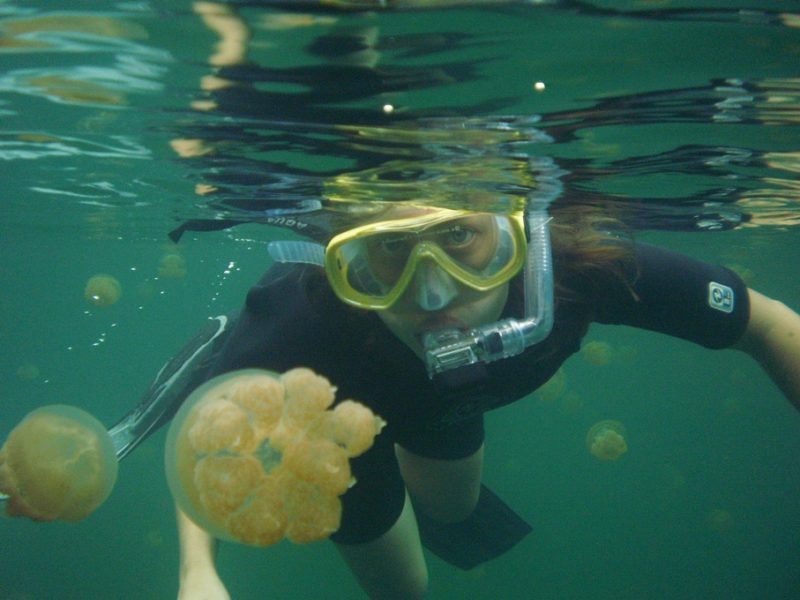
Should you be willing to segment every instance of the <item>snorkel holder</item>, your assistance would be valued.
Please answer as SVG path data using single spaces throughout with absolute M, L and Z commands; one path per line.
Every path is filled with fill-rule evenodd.
M 528 232 L 528 247 L 524 269 L 525 319 L 506 319 L 466 331 L 453 328 L 427 333 L 423 338 L 426 365 L 430 379 L 442 372 L 478 363 L 487 363 L 520 354 L 527 348 L 544 340 L 549 334 L 553 325 L 553 269 L 546 203 L 530 204 L 526 216 L 526 225 Z

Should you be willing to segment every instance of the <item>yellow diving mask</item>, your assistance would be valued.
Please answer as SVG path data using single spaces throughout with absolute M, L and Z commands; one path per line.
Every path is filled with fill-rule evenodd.
M 281 241 L 270 243 L 269 250 L 275 261 L 316 264 L 324 267 L 332 289 L 342 301 L 360 308 L 378 310 L 389 308 L 403 295 L 416 277 L 418 286 L 424 286 L 425 282 L 454 290 L 454 281 L 481 292 L 492 289 L 506 282 L 520 271 L 526 260 L 526 238 L 522 211 L 511 215 L 448 209 L 425 209 L 359 226 L 334 236 L 326 246 L 314 243 Z
M 421 263 L 425 262 L 428 271 L 437 267 L 446 275 L 438 275 L 439 282 L 448 277 L 475 290 L 484 291 L 497 287 L 517 274 L 525 263 L 526 243 L 522 213 L 513 216 L 444 209 L 438 209 L 420 214 L 363 225 L 333 237 L 325 249 L 324 264 L 329 281 L 337 296 L 345 302 L 366 309 L 379 310 L 388 308 L 402 296 L 423 267 Z

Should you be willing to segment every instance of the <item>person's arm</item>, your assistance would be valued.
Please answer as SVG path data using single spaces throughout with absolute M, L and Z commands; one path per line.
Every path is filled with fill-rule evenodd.
M 176 513 L 179 537 L 180 559 L 178 600 L 230 600 L 230 596 L 225 588 L 216 571 L 214 560 L 215 548 L 216 544 L 214 538 L 190 520 L 177 506 Z
M 772 299 L 752 290 L 748 290 L 750 305 L 750 315 L 746 331 L 734 347 L 747 353 L 759 362 L 775 383 L 783 392 L 796 409 L 800 410 L 800 316 L 781 302 Z

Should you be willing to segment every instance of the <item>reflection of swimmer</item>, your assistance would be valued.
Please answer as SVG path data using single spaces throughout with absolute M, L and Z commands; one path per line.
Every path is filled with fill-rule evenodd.
M 663 249 L 605 237 L 607 218 L 585 207 L 553 207 L 551 225 L 542 209 L 474 213 L 416 205 L 388 206 L 372 203 L 355 227 L 343 226 L 330 232 L 320 227 L 322 213 L 292 217 L 293 229 L 306 226 L 310 239 L 274 242 L 269 249 L 275 263 L 248 295 L 243 311 L 227 330 L 209 371 L 199 371 L 192 386 L 207 378 L 247 367 L 284 371 L 302 363 L 338 382 L 340 395 L 356 397 L 389 423 L 370 449 L 350 462 L 351 473 L 359 483 L 342 494 L 341 526 L 330 536 L 369 594 L 381 598 L 391 580 L 391 597 L 416 598 L 423 596 L 427 574 L 421 543 L 454 565 L 469 569 L 513 547 L 531 528 L 480 483 L 483 449 L 483 412 L 522 399 L 557 375 L 566 359 L 578 350 L 591 321 L 656 330 L 712 348 L 741 347 L 762 358 L 789 398 L 800 403 L 799 359 L 800 317 L 784 306 L 747 289 L 734 273 Z M 211 539 L 179 513 L 183 557 L 200 556 L 201 572 L 182 573 L 181 589 L 185 594 L 207 581 L 224 590 L 213 568 Z M 624 431 L 618 423 L 604 421 L 589 434 L 588 449 L 601 460 L 615 460 L 627 450 Z M 235 468 L 245 479 L 258 480 L 258 466 L 251 461 L 232 463 L 233 456 L 222 456 L 197 476 L 216 482 Z M 224 511 L 241 500 L 232 490 L 208 497 Z M 245 448 L 252 440 L 244 435 L 235 442 Z M 549 292 L 557 289 L 558 311 Z M 268 462 L 278 456 L 266 451 Z M 252 526 L 267 527 L 260 519 Z
M 300 543 L 326 538 L 340 527 L 341 509 L 339 497 L 354 483 L 348 460 L 366 451 L 385 424 L 364 406 L 351 401 L 340 402 L 334 410 L 327 410 L 334 400 L 334 390 L 326 380 L 307 369 L 293 369 L 279 379 L 266 371 L 252 370 L 239 371 L 213 379 L 194 392 L 178 413 L 168 434 L 166 465 L 171 489 L 180 507 L 199 525 L 219 537 L 261 546 L 274 544 L 284 537 Z
M 65 38 L 77 35 L 82 35 L 115 38 L 143 39 L 147 37 L 146 29 L 133 22 L 111 17 L 89 15 L 50 14 L 40 16 L 5 19 L 0 23 L 0 48 L 51 48 L 58 42 L 61 35 Z M 36 35 L 45 33 L 50 35 Z
M 14 428 L 0 452 L 0 492 L 9 496 L 5 511 L 11 516 L 23 516 L 39 521 L 61 520 L 66 521 L 79 521 L 91 514 L 109 495 L 116 479 L 117 463 L 111 441 L 104 427 L 89 414 L 71 406 L 56 405 L 36 409 Z

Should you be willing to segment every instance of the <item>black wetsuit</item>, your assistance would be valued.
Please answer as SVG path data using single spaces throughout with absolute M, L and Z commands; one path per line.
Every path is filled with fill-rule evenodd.
M 725 348 L 736 342 L 745 330 L 750 311 L 744 283 L 731 271 L 652 246 L 635 245 L 635 261 L 628 282 L 611 276 L 589 283 L 568 282 L 575 293 L 557 303 L 553 331 L 545 341 L 517 356 L 481 366 L 479 374 L 469 373 L 465 381 L 437 382 L 429 380 L 424 364 L 384 326 L 375 313 L 348 308 L 333 295 L 317 267 L 274 265 L 248 293 L 246 304 L 217 361 L 211 375 L 241 368 L 260 367 L 279 372 L 304 365 L 328 377 L 338 388 L 337 399 L 355 398 L 389 422 L 370 450 L 352 462 L 358 483 L 345 494 L 342 525 L 332 538 L 345 544 L 371 541 L 389 529 L 399 515 L 404 501 L 404 487 L 392 448 L 395 442 L 420 455 L 439 458 L 462 458 L 475 452 L 483 441 L 483 412 L 522 399 L 548 380 L 572 353 L 577 352 L 591 322 L 628 325 L 683 338 L 710 348 Z M 521 281 L 513 281 L 504 317 L 522 317 Z

